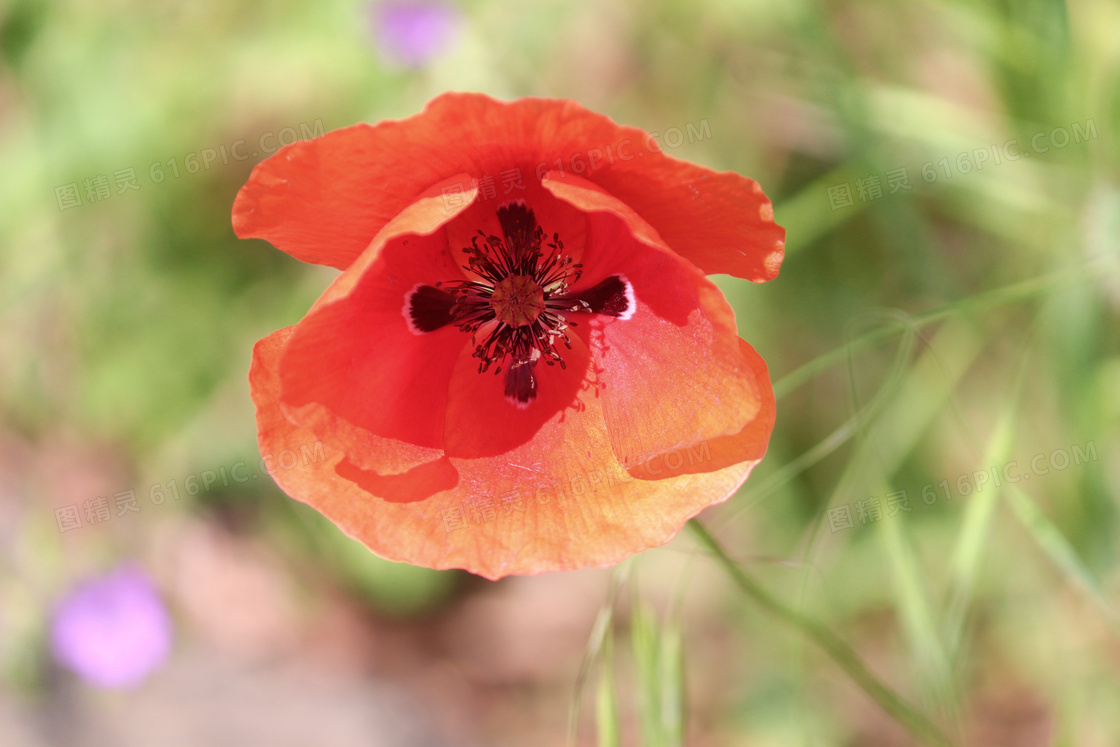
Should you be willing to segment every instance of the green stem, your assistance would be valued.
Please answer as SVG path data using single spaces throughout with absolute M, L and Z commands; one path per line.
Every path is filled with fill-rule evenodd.
M 773 385 L 776 395 L 779 399 L 812 379 L 821 372 L 842 361 L 853 353 L 881 342 L 908 328 L 915 330 L 962 312 L 971 312 L 1001 307 L 1057 290 L 1070 282 L 1082 279 L 1084 274 L 1093 272 L 1098 263 L 1087 262 L 1046 275 L 983 292 L 939 308 L 916 314 L 901 314 L 897 323 L 884 325 L 849 341 L 844 345 L 815 358 L 777 381 Z
M 883 709 L 916 736 L 936 745 L 951 745 L 950 741 L 934 723 L 877 679 L 866 667 L 852 648 L 821 622 L 804 616 L 781 602 L 747 574 L 726 552 L 715 537 L 697 520 L 693 519 L 688 523 L 701 542 L 711 550 L 737 585 L 763 607 L 775 615 L 799 629 L 819 646 Z

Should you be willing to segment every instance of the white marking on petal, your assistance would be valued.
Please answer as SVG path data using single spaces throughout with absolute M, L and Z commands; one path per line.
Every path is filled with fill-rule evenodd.
M 636 310 L 636 299 L 632 284 L 625 275 L 619 274 L 618 276 L 625 286 L 625 295 L 628 303 L 627 310 L 616 318 L 620 320 L 627 320 L 632 317 Z
M 426 284 L 423 283 L 417 283 L 414 287 L 405 294 L 405 300 L 402 314 L 409 330 L 415 335 L 420 336 L 426 334 L 416 326 L 412 318 L 411 312 L 412 304 L 412 300 L 418 289 Z

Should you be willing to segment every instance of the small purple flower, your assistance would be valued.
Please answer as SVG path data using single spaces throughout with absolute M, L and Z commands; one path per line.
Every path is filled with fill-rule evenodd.
M 170 617 L 149 577 L 135 565 L 124 565 L 111 573 L 88 581 L 60 600 L 54 612 L 51 629 L 51 650 L 57 662 L 76 673 L 90 684 L 106 688 L 128 687 L 137 684 L 164 662 L 170 650 L 172 629 Z
M 439 0 L 387 0 L 373 4 L 372 18 L 379 48 L 384 56 L 391 61 L 413 68 L 422 67 L 452 43 L 457 34 L 461 18 L 459 11 L 454 6 Z

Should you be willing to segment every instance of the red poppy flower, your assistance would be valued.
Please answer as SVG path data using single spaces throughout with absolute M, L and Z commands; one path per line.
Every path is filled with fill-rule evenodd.
M 321 441 L 326 459 L 280 459 L 272 477 L 290 496 L 313 506 L 381 557 L 437 568 L 463 568 L 489 578 L 607 565 L 671 539 L 691 516 L 733 494 L 763 456 L 774 422 L 774 399 L 765 363 L 738 335 L 733 310 L 704 273 L 724 273 L 761 283 L 776 276 L 783 257 L 784 235 L 759 184 L 734 173 L 719 173 L 665 156 L 655 138 L 564 100 L 526 99 L 505 103 L 475 94 L 445 94 L 415 117 L 371 125 L 361 124 L 287 146 L 256 167 L 232 207 L 237 236 L 263 238 L 298 259 L 343 270 L 300 323 L 264 338 L 255 347 L 250 378 L 262 454 L 304 454 Z

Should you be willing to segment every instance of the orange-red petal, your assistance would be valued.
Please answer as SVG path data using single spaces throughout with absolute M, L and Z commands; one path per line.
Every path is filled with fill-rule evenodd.
M 343 459 L 336 467 L 336 472 L 342 477 L 356 484 L 362 489 L 370 493 L 370 497 L 379 496 L 390 502 L 399 503 L 409 503 L 426 499 L 437 493 L 454 488 L 458 481 L 458 472 L 447 457 L 442 457 L 436 460 L 418 465 L 400 474 L 382 474 L 356 466 L 349 458 Z
M 473 459 L 501 455 L 527 442 L 537 434 L 545 423 L 569 409 L 578 406 L 577 398 L 583 388 L 590 358 L 588 348 L 582 336 L 569 328 L 570 350 L 560 343 L 558 348 L 564 362 L 563 368 L 558 364 L 548 366 L 542 358 L 532 370 L 537 382 L 537 397 L 526 407 L 520 408 L 505 397 L 505 370 L 498 374 L 478 372 L 478 359 L 472 357 L 473 349 L 469 347 L 462 350 L 450 379 L 444 447 L 448 456 Z
M 457 486 L 419 501 L 403 502 L 398 494 L 388 501 L 377 493 L 382 487 L 353 474 L 341 464 L 345 455 L 329 452 L 326 460 L 299 460 L 293 468 L 274 470 L 273 478 L 287 494 L 316 508 L 348 534 L 384 558 L 436 568 L 462 568 L 492 579 L 512 575 L 608 566 L 633 554 L 669 541 L 688 519 L 710 505 L 727 500 L 744 481 L 758 460 L 751 459 L 708 472 L 677 475 L 658 480 L 634 479 L 613 456 L 605 433 L 601 401 L 590 390 L 580 395 L 581 407 L 554 415 L 533 440 L 501 456 L 472 460 L 450 459 L 460 476 Z M 257 411 L 258 437 L 263 454 L 280 454 L 316 442 L 314 434 L 287 419 L 279 405 L 280 384 L 276 366 L 290 327 L 263 339 L 256 347 L 249 381 Z
M 256 167 L 234 203 L 233 226 L 238 237 L 265 239 L 301 260 L 344 268 L 354 261 L 383 226 L 431 185 L 464 171 L 468 176 L 459 184 L 466 188 L 473 176 L 486 198 L 498 201 L 521 197 L 549 169 L 585 176 L 629 205 L 659 233 L 669 247 L 708 273 L 725 273 L 759 282 L 776 277 L 784 253 L 784 230 L 773 222 L 773 208 L 757 183 L 732 172 L 717 172 L 666 156 L 655 140 L 637 128 L 622 126 L 571 101 L 529 98 L 507 103 L 479 94 L 447 93 L 432 100 L 422 113 L 406 119 L 340 129 L 313 140 L 288 145 Z M 457 193 L 444 193 L 447 200 L 458 200 Z
M 609 271 L 624 276 L 632 286 L 636 308 L 630 318 L 605 321 L 601 333 L 592 335 L 594 359 L 602 375 L 603 407 L 615 455 L 626 465 L 639 465 L 668 450 L 738 433 L 759 416 L 764 389 L 770 387 L 764 368 L 757 370 L 757 360 L 743 355 L 732 310 L 720 292 L 699 270 L 667 249 L 650 226 L 632 210 L 594 184 L 577 177 L 555 175 L 544 183 L 557 197 L 588 212 L 586 275 L 592 283 Z
M 449 249 L 445 225 L 457 215 L 443 211 L 441 198 L 434 188 L 404 210 L 380 232 L 363 255 L 337 279 L 295 329 L 279 363 L 284 404 L 294 414 L 316 404 L 368 433 L 430 449 L 442 449 L 448 385 L 454 363 L 468 339 L 451 325 L 422 335 L 410 329 L 403 312 L 408 292 L 421 284 L 431 285 L 463 275 Z
M 632 161 L 617 168 L 606 168 L 587 177 L 624 202 L 655 228 L 667 245 L 708 274 L 727 274 L 756 282 L 769 281 L 778 275 L 784 257 L 785 229 L 775 223 L 772 205 L 757 182 L 733 172 L 718 172 L 666 156 L 657 154 L 636 164 Z
M 631 475 L 644 480 L 659 480 L 686 474 L 703 473 L 725 468 L 744 461 L 757 462 L 765 455 L 775 423 L 776 411 L 775 395 L 769 379 L 767 366 L 761 357 L 746 341 L 739 340 L 741 355 L 751 370 L 761 397 L 759 412 L 738 433 L 710 438 L 685 447 L 659 453 L 645 462 L 628 468 Z

